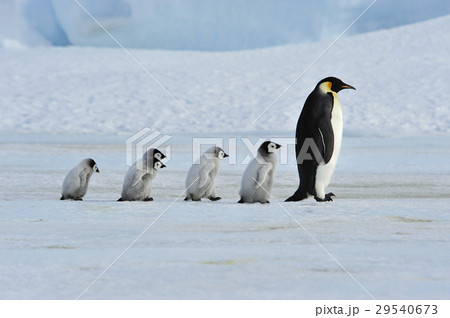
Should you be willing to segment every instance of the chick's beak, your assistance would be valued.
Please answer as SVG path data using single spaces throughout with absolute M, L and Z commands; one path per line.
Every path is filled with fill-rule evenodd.
M 278 149 L 282 146 L 278 144 L 274 144 L 276 145 L 276 149 Z
M 225 153 L 224 154 L 224 158 L 229 157 L 229 155 Z

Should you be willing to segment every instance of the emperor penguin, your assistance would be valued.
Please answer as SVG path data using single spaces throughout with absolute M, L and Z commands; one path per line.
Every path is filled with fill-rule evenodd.
M 335 77 L 327 77 L 319 82 L 307 98 L 304 105 L 297 124 L 296 133 L 296 155 L 299 180 L 299 186 L 296 192 L 285 201 L 299 201 L 312 196 L 319 202 L 332 201 L 333 192 L 325 194 L 325 189 L 329 184 L 335 168 L 339 156 L 342 140 L 343 125 L 342 108 L 337 93 L 344 89 L 355 89 L 355 88 L 343 82 L 339 79 Z
M 249 164 L 244 172 L 241 183 L 240 196 L 238 203 L 253 203 L 258 202 L 263 204 L 266 203 L 270 203 L 269 200 L 272 189 L 275 169 L 276 168 L 277 158 L 275 154 L 276 149 L 280 149 L 281 145 L 268 141 L 266 141 L 259 147 L 257 156 Z
M 156 177 L 157 172 L 161 169 L 167 167 L 160 161 L 166 157 L 162 152 L 154 148 L 150 148 L 143 156 L 141 160 L 139 160 L 130 167 L 125 176 L 123 184 L 121 197 L 117 201 L 153 201 L 153 197 L 150 197 L 151 185 L 152 180 Z
M 94 172 L 99 172 L 96 162 L 92 158 L 87 158 L 82 161 L 76 166 L 69 171 L 65 178 L 63 182 L 62 193 L 60 200 L 65 200 L 69 199 L 81 201 L 87 192 L 89 181 L 91 177 Z
M 207 198 L 212 201 L 216 201 L 221 199 L 221 197 L 216 196 L 214 184 L 215 179 L 221 164 L 222 159 L 229 157 L 222 148 L 215 146 L 209 149 L 191 166 L 186 179 L 186 196 L 185 201 L 191 200 L 194 201 L 199 201 L 203 198 Z

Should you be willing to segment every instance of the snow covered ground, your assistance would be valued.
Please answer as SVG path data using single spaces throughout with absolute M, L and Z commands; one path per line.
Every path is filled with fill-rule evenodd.
M 339 40 L 252 126 L 252 121 L 325 50 L 329 43 L 306 44 L 251 51 L 212 53 L 133 50 L 132 54 L 161 82 L 198 121 L 198 126 L 121 49 L 65 48 L 18 48 L 0 49 L 0 249 L 0 299 L 76 299 L 118 299 L 316 299 L 344 298 L 411 299 L 429 298 L 446 299 L 450 297 L 449 245 L 450 213 L 450 142 L 449 43 L 450 16 L 419 24 Z M 270 205 L 237 205 L 239 182 L 246 165 L 224 163 L 216 183 L 219 202 L 183 202 L 184 179 L 192 161 L 191 146 L 193 137 L 211 137 L 238 138 L 238 164 L 248 153 L 239 138 L 292 137 L 302 103 L 317 81 L 328 75 L 335 75 L 356 87 L 358 91 L 340 93 L 345 117 L 343 149 L 330 188 L 337 196 L 333 203 L 316 203 L 313 199 L 297 203 L 282 203 L 298 186 L 291 145 L 287 164 L 279 164 Z M 171 159 L 153 182 L 153 202 L 116 202 L 126 170 L 126 139 L 133 133 L 147 126 L 175 136 L 169 142 L 172 150 Z M 93 176 L 84 202 L 59 201 L 62 181 L 69 169 L 86 157 L 95 158 L 102 173 Z M 133 245 L 83 294 L 86 288 L 136 240 Z
M 240 178 L 245 166 L 224 164 L 217 180 L 217 191 L 223 201 L 190 203 L 182 201 L 184 180 L 192 158 L 187 146 L 190 136 L 174 137 L 172 141 L 172 159 L 153 181 L 153 202 L 114 202 L 119 196 L 125 171 L 124 138 L 111 136 L 55 136 L 33 135 L 2 135 L 0 182 L 1 201 L 0 246 L 2 253 L 0 285 L 0 299 L 75 299 L 145 230 L 155 222 L 115 264 L 84 295 L 80 299 L 168 299 L 308 299 L 339 298 L 368 299 L 368 294 L 323 250 L 325 249 L 376 299 L 448 298 L 450 294 L 450 276 L 449 272 L 450 188 L 449 173 L 450 139 L 441 137 L 435 138 L 377 139 L 349 138 L 345 140 L 338 168 L 330 188 L 337 196 L 333 203 L 317 203 L 313 200 L 296 203 L 280 202 L 295 190 L 297 179 L 294 164 L 280 165 L 276 175 L 272 203 L 268 205 L 237 205 Z M 59 201 L 61 183 L 69 168 L 88 155 L 96 159 L 101 172 L 93 176 L 88 194 L 83 202 Z

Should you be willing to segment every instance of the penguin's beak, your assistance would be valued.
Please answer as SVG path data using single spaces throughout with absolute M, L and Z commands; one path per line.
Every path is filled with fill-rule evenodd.
M 341 87 L 341 89 L 351 89 L 355 90 L 357 89 L 352 86 L 344 83 Z
M 278 149 L 282 146 L 278 144 L 274 144 L 276 145 L 276 149 Z
M 95 171 L 95 172 L 100 173 L 99 169 L 97 167 Z
M 166 154 L 165 156 L 161 151 L 160 155 L 161 153 L 161 159 L 162 159 L 166 158 Z
M 162 163 L 161 168 L 165 168 L 167 166 L 163 164 Z
M 229 155 L 225 153 L 224 154 L 223 158 L 224 156 L 224 158 L 229 157 Z

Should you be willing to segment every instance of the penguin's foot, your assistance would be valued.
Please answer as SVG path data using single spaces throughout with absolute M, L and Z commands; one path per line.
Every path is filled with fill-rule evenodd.
M 63 196 L 59 199 L 61 200 L 65 200 L 64 196 Z
M 214 197 L 212 196 L 207 198 L 212 201 L 216 201 L 221 200 L 221 197 Z
M 317 202 L 326 202 L 333 201 L 332 197 L 335 196 L 331 191 L 330 193 L 326 194 L 324 198 L 323 199 L 319 198 L 316 196 L 314 197 Z
M 144 201 L 153 201 L 153 198 L 151 197 L 149 197 L 143 200 Z
M 83 201 L 82 198 L 75 198 L 72 200 L 77 201 Z
M 268 201 L 260 202 L 262 204 L 270 204 L 270 201 L 266 200 Z
M 186 196 L 184 200 L 185 201 L 201 201 L 201 199 L 199 198 L 194 198 L 190 196 Z
M 245 203 L 245 201 L 241 198 L 237 203 L 241 204 Z
M 124 201 L 122 197 L 117 200 L 119 202 L 120 202 Z

